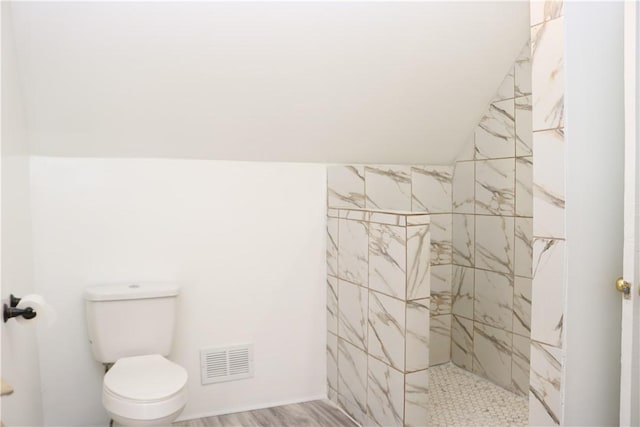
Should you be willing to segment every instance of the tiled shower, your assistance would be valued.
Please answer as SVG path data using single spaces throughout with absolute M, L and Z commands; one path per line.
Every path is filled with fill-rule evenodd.
M 330 397 L 362 425 L 426 425 L 429 413 L 428 367 L 451 362 L 519 395 L 527 396 L 529 391 L 529 361 L 531 321 L 532 245 L 532 142 L 530 45 L 526 44 L 517 58 L 470 138 L 466 149 L 453 165 L 337 165 L 328 167 L 328 347 L 328 388 Z M 425 277 L 416 287 L 416 275 Z M 416 250 L 418 238 L 425 247 Z

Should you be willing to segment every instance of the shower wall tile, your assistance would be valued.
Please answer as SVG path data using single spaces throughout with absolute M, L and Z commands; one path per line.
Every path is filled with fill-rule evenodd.
M 404 299 L 406 294 L 406 266 L 407 262 L 406 239 L 406 231 L 405 227 L 382 225 L 383 224 L 369 223 L 369 274 L 369 288 L 396 297 Z
M 411 210 L 415 212 L 444 213 L 450 213 L 452 210 L 452 167 L 448 166 L 411 166 L 411 173 L 412 206 Z
M 430 321 L 430 344 L 429 348 L 430 354 L 429 356 L 430 366 L 438 365 L 450 361 L 451 335 L 451 314 L 446 315 L 431 316 Z
M 397 426 L 403 424 L 404 412 L 404 391 L 405 385 L 404 374 L 392 368 L 372 357 L 369 357 L 368 364 L 368 379 L 367 402 L 368 414 L 377 425 L 384 426 Z
M 473 321 L 459 316 L 453 315 L 452 320 L 452 332 L 451 359 L 454 364 L 471 372 L 473 368 Z
M 531 279 L 516 276 L 514 280 L 513 317 L 513 332 L 530 338 L 531 332 L 531 303 L 532 283 Z
M 536 302 L 531 308 L 531 339 L 537 341 L 557 347 L 562 347 L 564 286 L 565 278 L 564 264 L 565 258 L 564 252 L 565 248 L 565 242 L 560 240 L 535 238 L 533 242 L 533 274 L 532 301 Z
M 563 45 L 560 41 L 564 39 L 563 32 L 563 18 L 560 17 L 535 26 L 531 28 L 532 59 L 533 65 L 532 70 L 532 100 L 533 110 L 532 115 L 533 131 L 552 129 L 564 127 L 564 68 Z
M 406 361 L 405 372 L 412 372 L 429 368 L 429 332 L 430 322 L 429 299 L 413 301 L 407 302 L 406 307 Z
M 527 397 L 529 392 L 530 354 L 530 339 L 516 335 L 513 335 L 512 356 L 512 377 L 511 390 L 520 395 Z
M 401 371 L 405 370 L 405 311 L 406 303 L 402 301 L 374 292 L 369 292 L 369 298 L 368 353 Z
M 334 403 L 334 404 L 338 405 L 338 395 L 337 390 L 334 389 L 330 387 L 328 387 L 328 399 Z
M 338 276 L 338 261 L 337 257 L 338 249 L 338 227 L 339 223 L 338 219 L 329 217 L 327 219 L 327 235 L 326 250 L 327 270 L 327 274 L 334 276 Z
M 528 42 L 522 49 L 516 60 L 514 75 L 515 73 L 514 84 L 515 87 L 514 92 L 515 97 L 519 97 L 531 95 L 532 91 L 531 84 L 531 47 L 530 42 Z M 516 117 L 516 125 L 518 125 L 518 121 Z
M 473 268 L 458 266 L 453 265 L 452 302 L 452 310 L 453 314 L 464 317 L 468 319 L 473 319 L 474 309 L 474 286 L 475 280 Z
M 498 89 L 496 93 L 492 102 L 495 102 L 514 98 L 514 92 L 515 80 L 514 68 L 511 68 L 508 73 L 503 80 Z
M 411 211 L 411 166 L 365 166 L 366 195 L 366 207 L 369 209 L 384 209 L 406 211 Z
M 327 327 L 328 331 L 334 334 L 338 334 L 338 280 L 331 276 L 327 276 Z
M 561 395 L 560 391 L 562 378 L 562 362 L 561 364 L 562 353 L 561 349 L 532 341 L 531 345 L 529 401 L 529 421 L 531 425 L 542 426 L 554 426 L 560 424 L 561 416 Z
M 366 414 L 367 365 L 368 362 L 366 353 L 342 339 L 338 339 L 338 384 L 339 402 L 343 402 L 340 398 L 346 399 L 351 405 L 351 411 L 346 411 L 357 419 L 362 418 L 359 413 Z
M 486 378 L 505 388 L 509 388 L 511 381 L 512 349 L 512 333 L 475 322 L 474 325 L 474 337 L 473 341 L 474 349 L 473 372 Z
M 453 239 L 452 258 L 454 264 L 465 266 L 474 266 L 475 244 L 475 216 L 473 215 L 453 214 L 452 239 Z
M 365 208 L 364 166 L 360 165 L 339 165 L 327 167 L 328 197 L 328 206 L 331 208 Z
M 338 359 L 338 337 L 331 333 L 327 333 L 327 383 L 329 388 L 337 391 L 338 387 L 338 365 L 337 367 Z
M 339 224 L 338 239 L 339 243 L 338 260 L 338 278 L 360 284 L 366 284 L 368 280 L 368 225 L 366 222 L 340 219 Z
M 476 188 L 475 192 L 476 202 L 476 214 L 483 214 L 506 215 L 513 215 L 515 206 L 515 162 L 513 158 L 481 161 L 476 162 Z
M 533 140 L 532 129 L 532 116 L 531 95 L 524 97 L 516 98 L 515 103 L 516 140 L 516 156 L 519 157 L 532 155 L 532 144 Z
M 429 425 L 429 406 L 428 393 L 429 379 L 428 370 L 419 371 L 405 374 L 405 390 L 404 425 L 408 427 L 421 427 Z
M 533 163 L 533 157 L 520 157 L 516 159 L 516 207 L 515 212 L 516 216 L 525 217 L 533 217 L 533 202 L 532 185 Z
M 532 277 L 532 261 L 533 222 L 533 218 L 515 218 L 515 275 L 530 278 Z
M 406 227 L 406 216 L 381 212 L 370 212 L 367 219 L 369 222 L 374 223 L 386 225 L 399 226 Z
M 502 274 L 489 271 L 476 269 L 475 274 L 474 321 L 479 322 L 508 331 L 512 331 L 513 295 L 513 280 L 511 275 Z
M 431 265 L 451 264 L 452 260 L 452 214 L 435 214 L 431 216 L 430 231 L 431 247 Z
M 451 313 L 451 285 L 452 265 L 439 265 L 431 267 L 431 304 L 430 308 L 433 315 L 447 314 Z
M 535 26 L 538 24 L 563 16 L 563 0 L 532 0 L 530 3 L 530 20 L 531 26 Z
M 338 405 L 361 426 L 373 426 L 374 424 L 370 422 L 368 418 L 365 410 L 361 409 L 359 405 L 339 394 L 338 397 Z
M 471 161 L 465 161 L 463 162 L 457 162 L 454 169 L 452 188 L 453 196 L 453 203 L 452 208 L 454 213 L 460 213 L 471 214 L 475 213 L 475 162 Z
M 433 267 L 430 264 L 430 251 L 431 245 L 430 226 L 410 226 L 406 228 L 407 242 L 406 250 L 407 264 L 407 288 L 406 299 L 411 300 L 424 298 L 428 298 L 430 295 L 431 272 Z
M 514 244 L 514 218 L 510 217 L 492 216 L 476 216 L 475 266 L 479 268 L 505 273 L 513 273 Z
M 363 350 L 367 350 L 368 293 L 367 289 L 344 281 L 339 281 L 339 285 L 338 289 L 339 295 L 338 306 L 339 312 L 338 335 L 352 344 Z
M 515 152 L 515 116 L 514 99 L 492 103 L 489 107 L 488 110 L 481 119 L 480 123 L 475 132 L 475 159 L 493 159 L 498 158 L 513 157 Z
M 533 206 L 536 217 L 533 233 L 535 237 L 565 238 L 564 216 L 565 202 L 564 184 L 565 186 L 564 133 L 562 129 L 548 131 L 534 133 L 534 147 L 535 151 L 533 172 L 534 176 L 533 189 Z

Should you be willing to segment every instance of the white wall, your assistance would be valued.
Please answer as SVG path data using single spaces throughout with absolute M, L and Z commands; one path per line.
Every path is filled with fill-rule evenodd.
M 31 229 L 31 220 L 29 194 L 29 163 L 23 102 L 20 83 L 18 77 L 11 22 L 8 18 L 9 4 L 2 1 L 2 160 L 1 164 L 2 200 L 2 234 L 1 238 L 2 252 L 1 262 L 2 298 L 4 303 L 11 293 L 20 296 L 33 292 Z M 15 390 L 13 395 L 2 398 L 2 420 L 7 426 L 20 425 L 42 425 L 42 412 L 38 358 L 38 348 L 34 329 L 16 324 L 14 319 L 7 323 L 1 323 L 1 364 L 2 378 L 11 384 Z
M 624 135 L 623 88 L 623 2 L 565 2 L 566 104 L 566 138 L 567 162 L 566 185 L 567 265 L 568 280 L 566 321 L 566 344 L 564 410 L 563 422 L 567 425 L 617 425 L 619 412 L 621 295 L 614 290 L 614 282 L 622 273 Z
M 324 165 L 308 164 L 248 163 L 189 160 L 74 159 L 34 157 L 31 162 L 35 278 L 37 290 L 57 308 L 60 317 L 52 329 L 40 336 L 45 421 L 47 425 L 96 425 L 107 422 L 100 400 L 102 367 L 92 359 L 87 342 L 82 293 L 87 284 L 121 281 L 174 280 L 182 285 L 175 350 L 171 358 L 186 368 L 189 374 L 189 403 L 182 418 L 319 397 L 325 395 L 325 274 L 326 174 Z M 199 348 L 245 342 L 255 342 L 255 379 L 201 386 L 199 375 Z

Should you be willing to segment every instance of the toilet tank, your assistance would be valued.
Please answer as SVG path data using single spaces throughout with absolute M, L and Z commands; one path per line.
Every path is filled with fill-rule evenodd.
M 112 363 L 123 357 L 156 354 L 167 356 L 171 350 L 175 324 L 177 297 L 179 293 L 179 286 L 171 283 L 130 283 L 124 284 L 95 285 L 87 288 L 84 294 L 87 325 L 90 345 L 95 359 L 103 363 Z

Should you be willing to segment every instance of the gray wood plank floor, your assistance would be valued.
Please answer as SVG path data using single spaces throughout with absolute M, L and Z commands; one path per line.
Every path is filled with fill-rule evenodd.
M 174 423 L 173 427 L 327 427 L 331 426 L 340 427 L 358 427 L 354 422 L 328 400 L 315 401 L 237 413 L 204 418 Z

